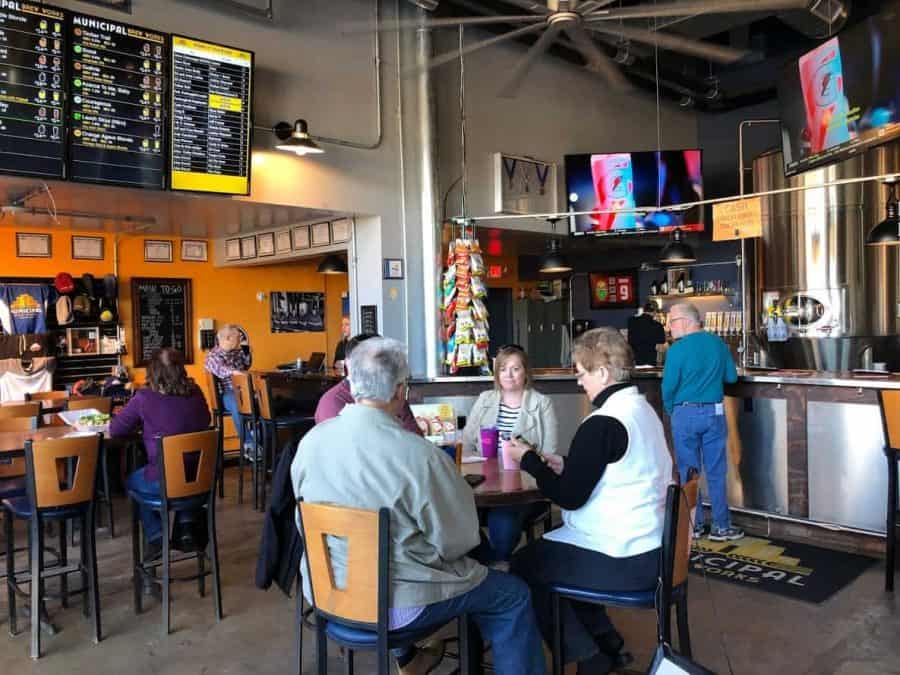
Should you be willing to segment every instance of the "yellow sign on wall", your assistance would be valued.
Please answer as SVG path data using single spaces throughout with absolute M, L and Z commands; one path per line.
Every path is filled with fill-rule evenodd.
M 741 239 L 761 236 L 762 225 L 761 198 L 757 197 L 713 204 L 713 241 L 719 241 Z

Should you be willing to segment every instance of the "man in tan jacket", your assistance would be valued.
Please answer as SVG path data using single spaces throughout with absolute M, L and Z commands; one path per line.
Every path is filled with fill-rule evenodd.
M 371 510 L 390 508 L 391 570 L 390 630 L 442 625 L 460 614 L 468 613 L 493 648 L 494 668 L 498 675 L 542 675 L 546 673 L 541 644 L 527 586 L 518 578 L 486 568 L 465 555 L 479 544 L 479 527 L 472 491 L 445 452 L 400 426 L 395 413 L 405 399 L 404 391 L 409 372 L 404 346 L 393 340 L 375 337 L 358 345 L 351 355 L 350 382 L 355 404 L 346 406 L 337 417 L 317 425 L 301 440 L 291 471 L 296 496 L 310 502 L 324 502 Z M 426 673 L 436 665 L 436 658 L 424 652 L 396 653 L 401 674 Z M 336 583 L 341 586 L 346 572 L 346 544 L 337 538 L 328 541 Z M 308 580 L 304 578 L 304 593 L 309 599 Z

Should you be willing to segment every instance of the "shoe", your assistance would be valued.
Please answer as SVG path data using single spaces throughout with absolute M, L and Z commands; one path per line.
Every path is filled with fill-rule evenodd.
M 611 664 L 611 670 L 616 671 L 624 669 L 634 662 L 634 657 L 632 653 L 626 650 L 624 640 L 620 634 L 614 629 L 595 637 L 595 640 L 601 651 L 609 657 Z
M 403 666 L 398 666 L 399 675 L 426 675 L 434 670 L 441 662 L 443 658 L 445 649 L 445 645 L 443 640 L 430 640 L 420 647 L 416 647 L 416 652 L 412 659 Z
M 706 524 L 698 524 L 693 529 L 693 539 L 701 539 L 709 533 L 710 529 Z
M 709 535 L 709 540 L 716 542 L 735 541 L 743 538 L 745 535 L 744 531 L 738 528 L 732 526 L 727 528 L 723 528 L 713 527 Z

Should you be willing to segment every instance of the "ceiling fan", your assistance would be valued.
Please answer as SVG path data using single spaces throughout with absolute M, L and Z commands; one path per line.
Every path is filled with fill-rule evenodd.
M 601 75 L 615 90 L 629 89 L 629 82 L 616 63 L 595 41 L 592 34 L 645 44 L 718 63 L 732 63 L 749 55 L 749 51 L 692 39 L 672 33 L 654 29 L 645 20 L 713 14 L 771 11 L 806 10 L 832 26 L 846 18 L 846 3 L 841 0 L 673 0 L 618 7 L 609 7 L 617 0 L 504 0 L 524 10 L 529 14 L 403 20 L 383 22 L 376 29 L 371 23 L 346 25 L 348 31 L 394 31 L 409 28 L 432 28 L 505 24 L 523 24 L 519 28 L 473 43 L 431 59 L 425 67 L 433 68 L 495 44 L 528 35 L 539 34 L 538 38 L 514 68 L 500 91 L 502 96 L 514 97 L 534 63 L 563 35 L 567 36 L 584 59 L 586 69 Z

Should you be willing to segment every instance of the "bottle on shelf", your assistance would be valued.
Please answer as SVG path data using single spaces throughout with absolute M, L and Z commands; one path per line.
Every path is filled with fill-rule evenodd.
M 685 276 L 683 271 L 679 276 L 677 283 L 677 290 L 679 294 L 684 294 L 686 287 Z
M 649 292 L 651 296 L 654 296 L 659 294 L 659 289 L 656 281 L 654 280 L 650 283 L 650 288 Z
M 663 277 L 662 281 L 660 282 L 659 291 L 661 295 L 668 295 L 669 291 L 669 287 L 667 278 Z

